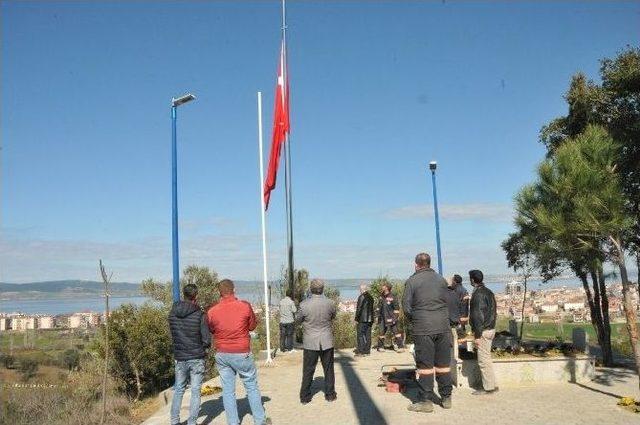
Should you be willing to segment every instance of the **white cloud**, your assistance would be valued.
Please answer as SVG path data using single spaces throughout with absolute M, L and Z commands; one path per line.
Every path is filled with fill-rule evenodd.
M 512 220 L 513 214 L 513 207 L 511 204 L 499 203 L 469 203 L 465 204 L 439 204 L 439 215 L 442 220 L 462 221 L 469 220 L 478 220 L 500 222 L 508 222 Z M 389 210 L 384 213 L 384 217 L 398 220 L 407 219 L 430 218 L 434 216 L 433 204 L 417 204 L 400 207 Z

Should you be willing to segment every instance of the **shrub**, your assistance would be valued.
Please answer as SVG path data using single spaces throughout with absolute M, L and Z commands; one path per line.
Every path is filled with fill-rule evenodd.
M 80 359 L 80 354 L 78 350 L 72 349 L 66 349 L 62 354 L 60 360 L 61 364 L 65 366 L 68 370 L 72 370 L 76 369 L 79 365 Z
M 137 400 L 144 395 L 152 394 L 162 389 L 168 388 L 173 381 L 174 375 L 172 342 L 167 321 L 167 312 L 164 307 L 147 304 L 140 306 L 126 304 L 111 312 L 109 319 L 110 365 L 111 374 L 120 382 L 123 390 Z M 101 334 L 95 341 L 95 349 L 103 358 L 104 354 L 104 338 Z
M 352 313 L 344 312 L 338 312 L 333 324 L 334 344 L 335 348 L 339 349 L 344 348 L 351 348 L 356 346 L 356 324 Z
M 10 388 L 0 392 L 0 424 L 25 425 L 45 423 L 52 425 L 76 425 L 99 424 L 102 404 L 101 399 L 101 385 L 102 379 L 100 375 L 102 368 L 100 363 L 92 360 L 86 361 L 81 360 L 81 371 L 73 374 L 68 386 L 53 388 L 34 389 Z M 129 411 L 129 404 L 126 398 L 109 391 L 106 413 L 105 423 L 112 425 L 123 425 L 132 423 Z M 107 387 L 113 389 L 113 384 Z
M 24 381 L 28 381 L 28 380 L 36 375 L 39 367 L 38 363 L 34 360 L 30 358 L 23 358 L 20 362 L 19 370 L 21 374 Z
M 15 358 L 13 355 L 9 354 L 5 354 L 1 356 L 1 361 L 3 365 L 6 369 L 13 369 L 14 367 L 15 362 Z

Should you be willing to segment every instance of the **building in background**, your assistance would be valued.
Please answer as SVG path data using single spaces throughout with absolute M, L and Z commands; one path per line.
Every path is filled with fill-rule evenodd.
M 38 329 L 53 329 L 55 326 L 55 321 L 53 316 L 39 316 L 37 320 L 37 325 Z
M 20 331 L 31 330 L 36 329 L 36 318 L 29 316 L 15 316 L 11 318 L 11 326 L 12 330 Z

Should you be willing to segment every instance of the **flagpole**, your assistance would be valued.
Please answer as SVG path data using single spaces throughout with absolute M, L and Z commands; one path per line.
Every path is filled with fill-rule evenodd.
M 265 206 L 263 187 L 264 176 L 263 163 L 263 138 L 262 115 L 262 93 L 258 91 L 257 95 L 258 117 L 258 136 L 259 158 L 259 188 L 260 206 L 261 218 L 262 240 L 263 274 L 265 309 L 265 319 L 267 346 L 267 355 L 266 364 L 272 363 L 271 352 L 270 327 L 270 318 L 268 284 L 267 258 L 266 235 Z
M 286 132 L 284 146 L 285 166 L 285 197 L 287 224 L 287 248 L 289 289 L 295 298 L 294 282 L 295 284 L 294 269 L 294 259 L 292 213 L 291 164 L 290 142 L 289 131 Z M 288 88 L 288 70 L 286 42 L 286 0 L 282 0 L 282 28 L 283 50 L 283 78 L 282 103 L 285 104 L 285 99 L 289 99 Z

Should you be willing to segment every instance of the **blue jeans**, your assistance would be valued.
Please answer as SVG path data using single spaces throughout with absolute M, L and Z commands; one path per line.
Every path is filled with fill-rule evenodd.
M 183 396 L 185 392 L 188 380 L 191 386 L 191 393 L 189 417 L 186 425 L 196 425 L 196 421 L 200 410 L 201 388 L 205 370 L 205 359 L 192 359 L 194 360 L 175 361 L 175 385 L 171 408 L 171 424 L 180 424 L 180 412 Z
M 223 403 L 226 415 L 228 425 L 236 425 L 240 424 L 238 413 L 235 390 L 236 386 L 236 374 L 238 374 L 243 382 L 255 424 L 262 425 L 266 419 L 257 380 L 257 372 L 252 353 L 216 353 L 215 358 L 222 385 L 223 397 Z

